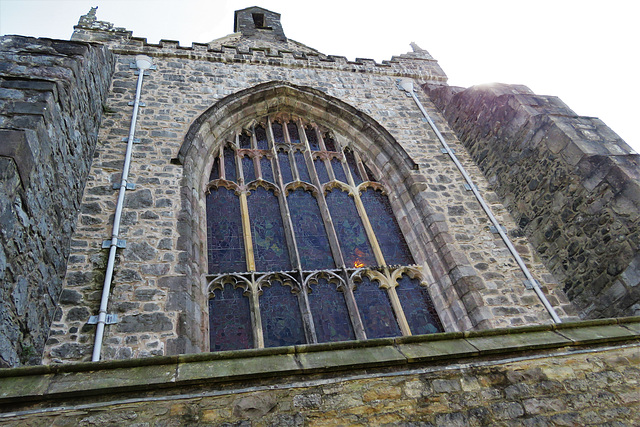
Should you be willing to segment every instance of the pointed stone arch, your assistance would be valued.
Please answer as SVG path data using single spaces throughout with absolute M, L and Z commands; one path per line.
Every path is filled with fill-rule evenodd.
M 197 283 L 200 290 L 194 297 L 207 300 L 205 277 L 207 267 L 206 232 L 206 219 L 203 194 L 206 190 L 215 151 L 226 142 L 229 134 L 262 118 L 280 113 L 304 118 L 349 139 L 365 163 L 371 165 L 380 173 L 382 183 L 389 189 L 389 200 L 416 262 L 423 267 L 423 276 L 445 329 L 455 331 L 483 328 L 487 311 L 479 310 L 482 298 L 471 295 L 484 287 L 484 283 L 464 256 L 456 252 L 443 215 L 434 209 L 426 197 L 427 179 L 417 171 L 417 165 L 390 133 L 370 116 L 342 101 L 315 89 L 278 81 L 261 84 L 225 97 L 200 115 L 189 128 L 176 160 L 184 166 L 181 192 L 182 204 L 179 247 L 183 252 L 184 273 L 192 283 Z M 203 315 L 202 330 L 207 327 Z M 206 304 L 197 304 L 206 309 Z

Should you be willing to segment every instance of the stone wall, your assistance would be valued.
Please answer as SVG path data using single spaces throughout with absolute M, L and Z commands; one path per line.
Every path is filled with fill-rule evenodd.
M 553 274 L 561 281 L 568 296 L 580 308 L 582 317 L 593 318 L 640 314 L 640 156 L 599 119 L 578 116 L 556 97 L 535 95 L 524 86 L 494 85 L 472 87 L 466 90 L 445 86 L 424 85 L 424 89 L 439 108 L 492 185 Z
M 269 426 L 402 425 L 462 426 L 635 425 L 640 416 L 640 351 L 640 317 L 509 329 L 302 346 L 69 365 L 56 365 L 0 370 L 0 425 L 136 425 L 143 426 L 216 425 Z
M 338 100 L 353 117 L 363 116 L 383 128 L 410 160 L 384 161 L 383 148 L 373 143 L 360 154 L 379 171 L 398 163 L 403 182 L 392 182 L 384 176 L 384 184 L 394 190 L 390 198 L 402 229 L 410 242 L 416 261 L 434 274 L 429 288 L 446 330 L 451 331 L 545 323 L 552 321 L 533 291 L 525 288 L 523 275 L 498 236 L 490 232 L 488 220 L 449 157 L 441 153 L 438 141 L 411 99 L 395 85 L 398 75 L 439 83 L 447 78 L 426 51 L 411 52 L 380 65 L 369 61 L 349 62 L 342 58 L 271 49 L 209 48 L 204 44 L 182 49 L 177 43 L 164 41 L 152 46 L 137 38 L 110 45 L 117 58 L 116 71 L 107 103 L 110 114 L 102 123 L 96 156 L 87 185 L 66 281 L 69 298 L 63 302 L 63 315 L 53 324 L 45 361 L 86 361 L 93 345 L 94 326 L 87 325 L 83 315 L 97 314 L 105 256 L 100 243 L 108 235 L 116 197 L 111 185 L 118 180 L 126 146 L 119 141 L 127 135 L 136 78 L 130 67 L 134 55 L 141 53 L 152 56 L 158 68 L 145 77 L 137 134 L 141 142 L 135 145 L 130 177 L 138 189 L 127 194 L 122 235 L 128 244 L 118 257 L 109 312 L 120 315 L 120 323 L 107 326 L 103 357 L 107 360 L 202 351 L 207 350 L 207 293 L 201 256 L 205 253 L 204 189 L 194 184 L 202 179 L 188 174 L 198 173 L 208 178 L 212 158 L 198 158 L 198 168 L 187 169 L 175 161 L 192 125 L 208 110 L 259 84 L 282 81 L 315 91 L 335 106 Z M 511 236 L 562 318 L 570 319 L 575 312 L 551 275 L 541 264 L 481 174 L 431 102 L 423 93 L 420 98 L 458 151 L 461 160 L 474 176 L 500 221 L 511 231 Z M 210 144 L 200 155 L 220 143 L 220 128 L 213 128 L 205 139 Z M 229 127 L 234 116 L 224 108 L 215 113 Z M 427 219 L 424 223 L 412 223 L 417 211 Z M 322 120 L 333 123 L 328 112 Z M 252 114 L 259 110 L 257 102 Z
M 1 367 L 39 363 L 58 302 L 68 299 L 69 293 L 61 293 L 69 252 L 71 236 L 74 230 L 83 190 L 92 160 L 100 121 L 113 67 L 113 57 L 104 47 L 82 43 L 4 35 L 0 40 L 0 331 L 0 363 Z

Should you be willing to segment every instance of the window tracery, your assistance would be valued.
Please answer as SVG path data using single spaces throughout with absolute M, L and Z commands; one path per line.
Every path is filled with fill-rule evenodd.
M 427 291 L 421 283 L 420 268 L 415 265 L 383 187 L 347 140 L 336 139 L 330 129 L 286 116 L 264 118 L 231 134 L 213 162 L 206 198 L 210 326 L 211 351 L 373 338 L 439 332 L 443 330 Z

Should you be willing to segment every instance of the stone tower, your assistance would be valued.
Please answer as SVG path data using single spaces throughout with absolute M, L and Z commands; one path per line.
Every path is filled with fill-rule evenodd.
M 155 45 L 96 17 L 95 8 L 81 18 L 69 42 L 6 35 L 0 42 L 5 67 L 0 75 L 3 100 L 0 192 L 2 309 L 0 363 L 8 367 L 33 364 L 42 366 L 1 370 L 0 399 L 7 420 L 45 416 L 68 422 L 226 423 L 399 423 L 468 424 L 494 421 L 582 423 L 633 420 L 637 415 L 638 317 L 640 278 L 639 232 L 640 180 L 637 155 L 599 119 L 579 117 L 556 97 L 536 95 L 524 86 L 496 85 L 461 88 L 448 86 L 445 73 L 427 51 L 412 43 L 412 51 L 379 63 L 324 54 L 286 37 L 279 14 L 256 6 L 234 12 L 234 34 L 186 48 L 166 39 Z

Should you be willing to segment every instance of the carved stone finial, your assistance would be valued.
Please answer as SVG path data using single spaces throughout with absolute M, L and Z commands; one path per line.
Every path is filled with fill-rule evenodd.
M 411 42 L 410 45 L 414 53 L 415 52 L 425 52 L 425 50 L 419 47 L 415 42 Z

